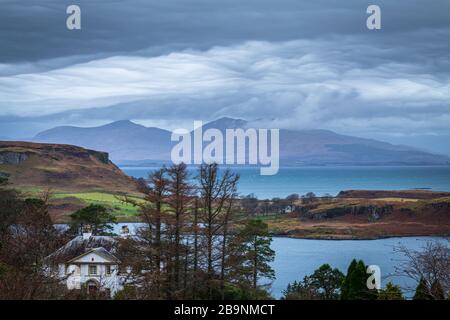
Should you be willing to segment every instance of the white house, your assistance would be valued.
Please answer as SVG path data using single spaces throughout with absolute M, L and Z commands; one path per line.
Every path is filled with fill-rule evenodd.
M 90 294 L 101 292 L 113 297 L 115 293 L 123 288 L 123 278 L 120 273 L 119 266 L 121 262 L 114 254 L 116 249 L 117 241 L 114 237 L 104 236 L 93 236 L 89 233 L 84 233 L 83 236 L 79 236 L 71 240 L 64 246 L 48 257 L 54 267 L 57 267 L 57 275 L 61 280 L 65 282 L 69 290 L 86 290 Z

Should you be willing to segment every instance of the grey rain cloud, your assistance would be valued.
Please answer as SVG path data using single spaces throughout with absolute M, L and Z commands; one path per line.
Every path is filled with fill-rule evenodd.
M 387 135 L 448 135 L 450 115 L 450 1 L 375 1 L 382 9 L 382 31 L 368 31 L 365 26 L 365 10 L 371 1 L 228 0 L 224 1 L 194 0 L 72 1 L 41 0 L 21 2 L 1 1 L 0 19 L 0 136 L 30 136 L 41 130 L 58 125 L 94 125 L 122 119 L 132 119 L 142 124 L 174 127 L 173 120 L 188 122 L 193 119 L 209 120 L 222 116 L 239 117 L 285 128 L 323 128 L 345 133 L 368 136 Z M 65 27 L 65 8 L 70 4 L 79 4 L 82 10 L 82 31 L 68 31 Z
M 0 54 L 0 62 L 28 62 L 67 56 L 88 55 L 113 55 L 142 50 L 142 54 L 150 54 L 155 55 L 188 48 L 204 50 L 216 45 L 228 45 L 247 40 L 276 41 L 285 41 L 322 36 L 332 34 L 365 34 L 369 36 L 365 27 L 365 8 L 374 1 L 348 0 L 343 1 L 329 0 L 226 0 L 221 1 L 199 0 L 129 0 L 125 1 L 109 0 L 96 1 L 90 0 L 30 0 L 24 1 L 2 0 L 0 14 L 0 43 L 2 47 Z M 436 29 L 444 28 L 449 26 L 450 3 L 446 0 L 435 0 L 431 2 L 420 0 L 377 0 L 376 3 L 382 7 L 384 33 L 395 33 L 421 30 L 425 28 Z M 70 32 L 65 27 L 65 8 L 71 4 L 78 4 L 82 10 L 82 32 Z

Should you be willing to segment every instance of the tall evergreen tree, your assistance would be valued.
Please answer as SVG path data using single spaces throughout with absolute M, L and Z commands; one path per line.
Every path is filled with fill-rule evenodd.
M 347 274 L 343 282 L 341 294 L 341 299 L 346 300 L 370 300 L 376 298 L 376 291 L 368 289 L 366 284 L 368 276 L 366 272 L 367 267 L 362 260 L 357 261 L 353 259 L 348 269 Z
M 185 297 L 186 292 L 184 284 L 187 279 L 181 279 L 181 275 L 186 276 L 187 272 L 187 266 L 185 266 L 189 253 L 188 246 L 182 247 L 183 236 L 186 232 L 188 213 L 190 209 L 193 196 L 193 186 L 188 182 L 189 176 L 186 165 L 182 163 L 173 165 L 167 169 L 167 189 L 168 193 L 167 200 L 167 210 L 166 229 L 169 242 L 168 247 L 171 253 L 171 257 L 169 263 L 172 282 L 170 286 L 173 293 L 179 292 L 179 296 Z M 185 262 L 182 266 L 181 262 L 182 258 Z M 184 242 L 188 241 L 187 237 Z
M 378 300 L 404 300 L 403 295 L 401 289 L 398 285 L 394 285 L 392 282 L 388 282 L 385 288 L 380 290 L 378 294 Z
M 436 300 L 445 300 L 445 294 L 443 289 L 439 281 L 437 280 L 436 280 L 432 283 L 430 291 L 432 297 Z
M 337 268 L 333 269 L 329 264 L 323 264 L 310 276 L 312 285 L 318 288 L 323 299 L 328 300 L 333 300 L 339 298 L 339 291 L 341 287 L 344 277 L 343 273 L 338 270 Z
M 302 281 L 295 281 L 291 284 L 288 284 L 287 289 L 283 291 L 283 295 L 282 300 L 319 300 L 323 298 L 323 295 L 321 295 L 317 287 L 311 284 L 311 279 L 309 276 L 305 276 Z
M 228 169 L 220 172 L 217 164 L 205 164 L 200 167 L 198 178 L 193 181 L 189 179 L 184 165 L 180 165 L 164 168 L 150 175 L 148 180 L 141 180 L 140 188 L 145 195 L 143 202 L 128 198 L 123 200 L 139 207 L 144 226 L 137 231 L 137 237 L 129 237 L 121 241 L 118 256 L 124 264 L 130 267 L 131 271 L 128 276 L 129 283 L 135 284 L 135 290 L 123 292 L 119 297 L 137 299 L 257 299 L 270 297 L 263 286 L 258 286 L 258 280 L 262 277 L 273 278 L 274 272 L 270 266 L 274 253 L 270 248 L 270 238 L 267 225 L 260 221 L 250 222 L 242 231 L 236 223 L 234 214 L 239 209 L 236 204 L 238 175 L 231 173 Z
M 96 235 L 107 235 L 112 233 L 113 228 L 110 224 L 116 223 L 116 218 L 108 209 L 100 205 L 92 204 L 71 214 L 70 216 L 72 220 L 70 225 L 70 229 L 75 233 L 82 233 L 84 228 L 88 226 L 90 227 L 93 234 Z
M 65 239 L 63 235 L 55 228 L 48 211 L 49 203 L 49 193 L 44 193 L 41 198 L 33 198 L 25 199 L 19 198 L 3 199 L 0 195 L 0 227 L 5 222 L 9 225 L 6 229 L 0 228 L 0 300 L 5 299 L 25 300 L 36 299 L 55 299 L 62 292 L 59 279 L 55 277 L 58 273 L 48 269 L 48 265 L 45 261 L 46 257 L 57 249 Z M 1 221 L 5 213 L 1 207 L 5 203 L 1 200 L 6 200 L 16 202 L 15 214 L 7 217 L 7 221 Z
M 165 234 L 164 221 L 166 220 L 167 212 L 166 204 L 168 196 L 168 188 L 167 169 L 164 167 L 150 173 L 147 180 L 142 179 L 138 180 L 139 191 L 144 195 L 143 201 L 137 201 L 133 198 L 125 196 L 124 201 L 133 205 L 139 208 L 139 215 L 144 225 L 137 230 L 137 239 L 127 239 L 121 246 L 124 255 L 128 259 L 122 258 L 122 261 L 127 260 L 128 265 L 133 265 L 133 280 L 137 285 L 140 298 L 145 299 L 154 299 L 169 298 L 171 291 L 168 284 L 170 283 L 165 253 L 167 244 Z
M 430 291 L 425 279 L 422 277 L 420 280 L 415 292 L 413 299 L 414 300 L 431 300 L 432 298 Z
M 341 298 L 343 300 L 348 300 L 352 299 L 353 295 L 353 290 L 351 280 L 350 282 L 351 277 L 354 273 L 357 267 L 357 263 L 356 259 L 353 259 L 350 264 L 347 271 L 347 274 L 344 280 L 342 285 Z
M 287 288 L 283 293 L 284 295 L 283 299 L 290 300 L 331 300 L 338 299 L 344 276 L 338 269 L 332 269 L 330 265 L 324 264 L 314 271 L 312 275 L 304 277 L 302 281 L 289 284 Z
M 260 220 L 251 220 L 240 233 L 243 240 L 242 251 L 244 254 L 244 267 L 251 279 L 251 285 L 254 290 L 258 287 L 258 280 L 262 277 L 272 279 L 275 277 L 275 273 L 270 264 L 274 259 L 275 253 L 270 247 L 272 239 L 268 232 L 268 225 Z
M 0 176 L 0 187 L 6 185 L 7 185 L 8 181 L 8 178 Z

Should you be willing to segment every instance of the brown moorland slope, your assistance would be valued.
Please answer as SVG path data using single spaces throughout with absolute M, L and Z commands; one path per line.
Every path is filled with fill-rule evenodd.
M 351 190 L 341 191 L 338 195 L 339 198 L 346 198 L 369 199 L 391 198 L 414 199 L 419 199 L 423 200 L 450 197 L 450 192 L 445 192 L 426 190 L 417 189 L 415 190 Z
M 115 193 L 137 193 L 136 183 L 109 160 L 108 153 L 90 150 L 71 145 L 0 141 L 0 175 L 8 178 L 13 187 L 35 187 L 74 192 L 93 190 Z
M 450 193 L 446 192 L 418 191 L 393 191 L 385 190 L 375 191 L 358 190 L 358 191 L 342 191 L 338 197 L 330 199 L 318 199 L 313 203 L 306 205 L 298 204 L 298 211 L 268 219 L 269 228 L 274 234 L 302 238 L 331 239 L 371 239 L 398 236 L 450 236 Z

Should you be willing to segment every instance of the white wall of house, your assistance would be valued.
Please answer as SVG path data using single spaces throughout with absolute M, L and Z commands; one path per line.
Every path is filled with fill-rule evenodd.
M 123 287 L 123 283 L 122 278 L 119 273 L 119 266 L 99 255 L 93 252 L 76 260 L 71 262 L 69 265 L 63 264 L 59 265 L 60 278 L 66 278 L 67 288 L 70 290 L 77 289 L 81 289 L 87 282 L 92 280 L 98 283 L 100 291 L 101 290 L 109 289 L 111 293 L 111 298 L 118 291 L 120 291 Z M 96 267 L 96 271 L 95 274 L 91 273 L 89 266 Z M 108 267 L 110 271 L 108 274 Z
M 88 254 L 81 257 L 76 260 L 77 263 L 88 263 L 93 262 L 104 263 L 111 262 L 110 260 L 106 259 L 100 255 L 94 252 L 92 252 Z

